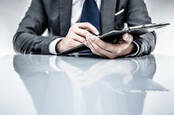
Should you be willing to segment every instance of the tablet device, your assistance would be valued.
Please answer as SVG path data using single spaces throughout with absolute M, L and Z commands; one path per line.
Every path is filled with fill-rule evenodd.
M 127 29 L 119 30 L 114 30 L 104 34 L 100 36 L 98 36 L 100 39 L 106 42 L 115 43 L 121 39 L 123 34 L 125 33 L 129 33 L 134 35 L 135 36 L 139 36 L 145 34 L 149 32 L 152 32 L 156 30 L 157 29 L 170 25 L 170 23 L 161 23 L 159 24 L 148 24 L 136 26 L 125 28 Z M 90 49 L 83 44 L 80 45 L 75 47 L 67 50 L 63 52 L 57 54 L 58 56 L 61 55 L 65 55 L 78 52 L 88 49 Z

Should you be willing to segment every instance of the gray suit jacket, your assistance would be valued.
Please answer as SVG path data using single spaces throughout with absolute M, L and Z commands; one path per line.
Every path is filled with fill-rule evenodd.
M 20 24 L 16 34 L 15 35 L 13 41 L 14 49 L 18 52 L 24 53 L 29 54 L 27 53 L 36 54 L 49 54 L 49 44 L 54 40 L 59 37 L 64 37 L 67 33 L 70 27 L 71 14 L 72 4 L 72 0 L 32 0 L 32 1 L 31 5 L 26 14 L 24 18 Z M 123 26 L 126 21 L 130 27 L 131 26 L 132 26 L 151 23 L 151 19 L 148 14 L 146 6 L 144 2 L 144 0 L 102 0 L 101 9 L 101 24 L 102 32 L 103 34 L 112 30 L 117 29 L 121 29 Z M 134 41 L 140 46 L 140 50 L 136 56 L 139 56 L 148 54 L 152 52 L 155 46 L 156 42 L 156 37 L 155 33 L 147 33 L 147 34 L 137 37 L 134 38 Z M 116 17 L 113 15 L 117 12 L 121 10 L 121 9 L 125 9 L 124 13 Z M 46 37 L 41 36 L 43 33 L 48 27 L 48 31 L 49 35 Z

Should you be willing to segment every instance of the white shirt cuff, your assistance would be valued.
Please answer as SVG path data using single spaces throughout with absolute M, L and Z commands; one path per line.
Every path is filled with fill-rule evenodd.
M 137 55 L 140 49 L 140 47 L 134 40 L 133 42 L 136 47 L 136 51 L 135 52 L 128 55 L 128 57 L 133 57 Z
M 58 38 L 56 39 L 49 44 L 49 53 L 57 55 L 55 54 L 57 54 L 56 49 L 56 45 L 61 39 L 62 41 L 62 38 Z

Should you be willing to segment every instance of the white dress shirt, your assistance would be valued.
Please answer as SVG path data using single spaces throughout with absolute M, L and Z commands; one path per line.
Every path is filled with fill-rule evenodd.
M 72 3 L 72 10 L 71 14 L 72 12 L 71 19 L 71 25 L 72 25 L 78 22 L 80 19 L 83 7 L 83 5 L 85 1 L 86 0 L 73 0 Z M 56 49 L 56 44 L 63 38 L 57 38 L 57 39 L 51 42 L 49 46 L 49 51 L 51 54 L 55 54 L 55 55 L 57 54 Z M 137 49 L 136 52 L 134 52 L 133 54 L 127 55 L 130 56 L 134 56 L 138 53 L 140 49 L 139 45 L 135 42 L 133 40 L 133 42 L 135 45 Z M 101 6 L 101 1 L 103 0 L 95 0 L 97 4 L 99 11 Z

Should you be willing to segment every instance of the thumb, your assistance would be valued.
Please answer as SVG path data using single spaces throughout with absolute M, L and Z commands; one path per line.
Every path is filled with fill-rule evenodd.
M 125 33 L 122 37 L 124 41 L 128 43 L 132 43 L 133 39 L 133 36 L 127 33 Z

